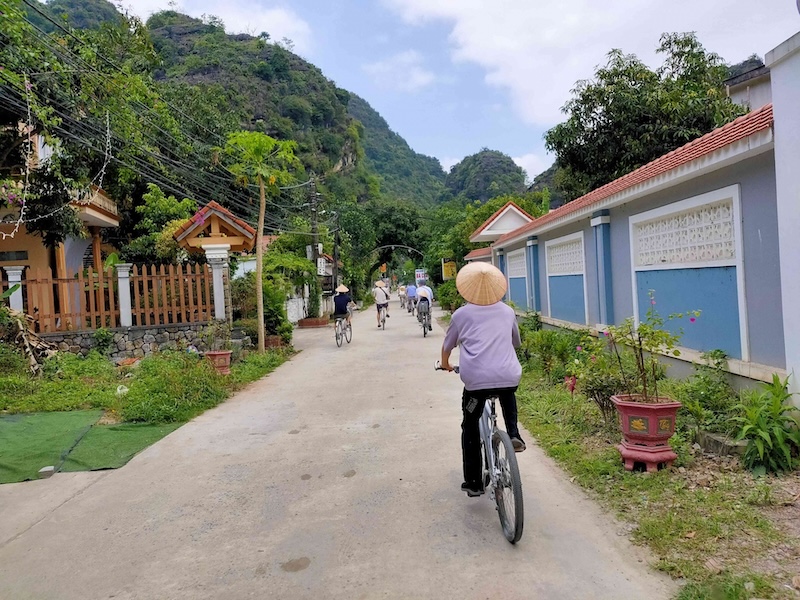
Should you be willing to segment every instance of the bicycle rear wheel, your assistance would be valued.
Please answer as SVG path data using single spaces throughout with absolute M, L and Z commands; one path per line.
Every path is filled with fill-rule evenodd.
M 349 324 L 344 328 L 344 335 L 346 340 L 348 344 L 351 342 L 352 336 L 352 326 L 353 325 Z
M 340 321 L 337 321 L 335 325 L 335 337 L 337 346 L 340 347 L 342 346 L 342 340 L 343 336 L 342 329 L 342 325 Z
M 495 492 L 495 498 L 502 527 L 506 539 L 514 545 L 521 537 L 523 532 L 524 516 L 524 511 L 521 480 L 515 453 L 510 437 L 505 431 L 497 430 L 492 437 L 492 443 L 495 456 L 495 462 L 499 472 Z

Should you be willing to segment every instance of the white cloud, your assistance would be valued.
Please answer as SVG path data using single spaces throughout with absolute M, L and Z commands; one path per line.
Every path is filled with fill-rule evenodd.
M 755 5 L 747 0 L 671 0 L 610 0 L 603 2 L 588 0 L 563 0 L 559 2 L 528 0 L 503 0 L 491 3 L 479 0 L 382 0 L 409 24 L 420 26 L 432 21 L 442 21 L 452 26 L 449 38 L 453 60 L 473 63 L 485 68 L 487 83 L 508 90 L 515 110 L 527 123 L 549 127 L 564 119 L 559 109 L 569 99 L 576 80 L 591 78 L 597 65 L 605 63 L 607 52 L 614 47 L 635 54 L 653 67 L 661 62 L 654 53 L 661 33 L 695 31 L 706 48 L 717 53 L 731 63 L 741 61 L 754 52 L 763 55 L 796 32 L 800 23 L 794 3 L 784 0 Z
M 263 30 L 269 33 L 272 40 L 278 42 L 285 37 L 293 41 L 295 53 L 306 54 L 312 51 L 312 34 L 309 24 L 290 9 L 278 6 L 266 7 L 259 3 L 246 0 L 229 0 L 223 3 L 212 0 L 178 0 L 173 2 L 174 10 L 199 18 L 204 14 L 218 16 L 225 24 L 226 32 L 233 34 L 238 33 L 247 33 L 258 36 Z M 143 19 L 147 19 L 152 13 L 171 8 L 166 0 L 123 0 L 123 8 L 130 8 L 132 12 Z
M 414 50 L 408 50 L 394 55 L 384 60 L 367 64 L 362 67 L 365 73 L 371 76 L 376 85 L 385 88 L 408 92 L 415 92 L 433 83 L 436 78 L 434 74 L 423 66 L 424 59 L 420 53 Z
M 546 170 L 553 161 L 536 153 L 528 153 L 521 156 L 512 158 L 515 164 L 516 164 L 525 170 L 528 182 L 532 182 L 535 177 Z

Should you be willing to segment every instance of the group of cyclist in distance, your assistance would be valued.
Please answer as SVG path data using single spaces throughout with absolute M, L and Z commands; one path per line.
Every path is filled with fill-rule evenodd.
M 462 456 L 464 481 L 460 487 L 470 498 L 484 494 L 482 471 L 479 424 L 484 405 L 488 398 L 496 397 L 500 403 L 507 432 L 517 453 L 527 448 L 519 432 L 516 393 L 521 378 L 522 368 L 515 351 L 520 345 L 520 335 L 514 310 L 502 301 L 507 289 L 506 278 L 500 270 L 488 263 L 474 262 L 463 267 L 457 274 L 456 287 L 467 303 L 453 313 L 441 350 L 441 369 L 453 371 L 450 361 L 451 352 L 460 346 L 460 363 L 459 374 L 464 386 L 462 397 Z M 433 299 L 433 291 L 422 281 L 420 286 L 411 284 L 405 287 L 405 302 L 427 302 L 425 308 L 429 310 Z M 354 305 L 347 287 L 339 286 L 334 301 L 336 314 L 350 322 Z M 385 282 L 377 281 L 372 292 L 376 301 L 379 327 L 381 307 L 388 311 L 389 295 Z

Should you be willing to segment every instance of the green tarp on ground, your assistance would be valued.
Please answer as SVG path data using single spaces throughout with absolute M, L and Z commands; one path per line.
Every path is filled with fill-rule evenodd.
M 84 437 L 67 458 L 61 470 L 66 471 L 79 471 L 118 468 L 126 464 L 135 454 L 164 437 L 182 425 L 173 423 L 164 425 L 138 424 L 100 425 L 94 426 Z
M 38 478 L 38 471 L 43 467 L 52 465 L 57 467 L 75 444 L 101 416 L 102 410 L 79 411 L 10 415 L 0 417 L 0 483 L 18 482 Z
M 134 455 L 178 428 L 183 423 L 162 425 L 140 424 L 94 425 L 102 415 L 102 410 L 80 411 L 8 415 L 0 417 L 0 483 L 18 482 L 38 478 L 38 471 L 43 467 L 52 465 L 61 471 L 80 471 L 117 468 L 127 463 Z

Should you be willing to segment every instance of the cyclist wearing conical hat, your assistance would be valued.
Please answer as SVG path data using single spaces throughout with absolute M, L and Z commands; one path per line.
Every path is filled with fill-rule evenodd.
M 355 305 L 349 293 L 349 288 L 341 284 L 335 290 L 337 293 L 333 300 L 334 300 L 334 319 L 338 317 L 345 317 L 348 324 L 351 323 L 353 308 Z
M 495 396 L 499 399 L 508 433 L 517 452 L 525 451 L 525 445 L 519 433 L 515 392 L 520 382 L 522 370 L 515 350 L 521 343 L 514 310 L 501 301 L 507 290 L 506 279 L 500 270 L 488 263 L 476 262 L 467 265 L 460 270 L 456 279 L 457 290 L 468 303 L 454 312 L 442 346 L 441 367 L 450 371 L 449 358 L 454 348 L 460 345 L 460 376 L 464 385 L 462 400 L 462 447 L 464 482 L 461 487 L 470 497 L 483 494 L 479 423 L 486 399 Z

